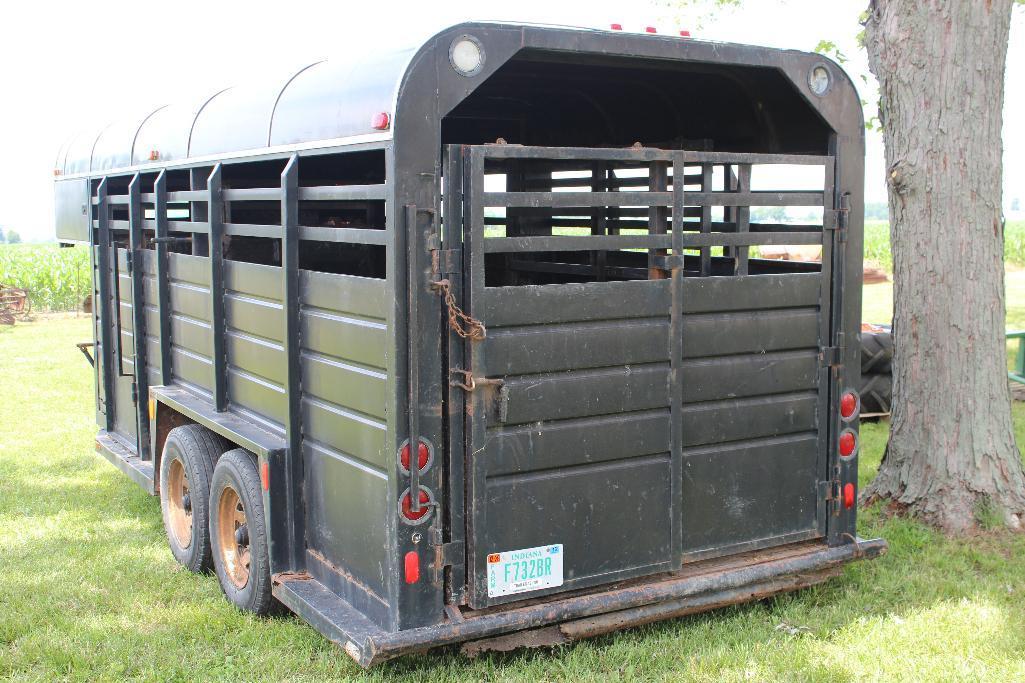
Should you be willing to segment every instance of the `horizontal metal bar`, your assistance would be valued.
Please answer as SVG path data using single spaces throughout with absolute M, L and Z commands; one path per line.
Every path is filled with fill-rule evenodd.
M 547 160 L 595 160 L 644 162 L 658 160 L 671 160 L 673 152 L 654 148 L 597 148 L 575 147 L 551 147 L 508 145 L 482 145 L 477 148 L 484 150 L 485 159 L 518 159 L 531 158 Z
M 380 245 L 386 245 L 390 235 L 384 230 L 357 228 L 344 228 L 309 226 L 299 226 L 299 236 L 301 240 L 357 244 Z
M 500 206 L 511 207 L 592 207 L 617 206 L 669 206 L 672 196 L 671 192 L 484 192 L 482 205 L 490 207 Z
M 683 248 L 719 246 L 793 245 L 821 244 L 823 237 L 821 232 L 798 233 L 790 232 L 742 232 L 738 233 L 684 233 L 683 238 Z
M 371 185 L 321 186 L 313 187 L 299 187 L 299 200 L 304 201 L 313 201 L 336 200 L 346 201 L 361 200 L 385 200 L 387 189 L 387 184 L 373 184 Z
M 130 199 L 128 195 L 108 195 L 107 200 L 109 205 L 127 205 Z
M 280 239 L 282 236 L 282 230 L 281 225 L 241 224 L 227 223 L 224 226 L 224 233 L 228 235 L 239 236 L 258 237 Z
M 823 192 L 760 191 L 752 192 L 687 192 L 686 197 L 687 205 L 712 206 L 745 206 L 749 207 L 770 206 L 823 206 Z
M 229 188 L 222 191 L 222 197 L 224 201 L 280 201 L 280 188 Z
M 205 222 L 177 221 L 168 221 L 168 230 L 171 232 L 187 232 L 205 234 L 209 234 L 209 224 Z
M 204 190 L 188 190 L 184 191 L 168 192 L 168 203 L 195 202 L 206 202 L 208 198 L 208 192 Z
M 595 236 L 536 236 L 488 238 L 483 241 L 484 253 L 546 252 L 555 251 L 573 251 L 665 248 L 671 247 L 671 235 L 664 234 L 654 235 L 617 235 Z
M 829 156 L 804 155 L 798 154 L 770 154 L 748 153 L 716 152 L 685 151 L 685 160 L 686 164 L 699 163 L 724 164 L 749 164 L 802 165 L 824 165 L 833 163 L 833 157 Z

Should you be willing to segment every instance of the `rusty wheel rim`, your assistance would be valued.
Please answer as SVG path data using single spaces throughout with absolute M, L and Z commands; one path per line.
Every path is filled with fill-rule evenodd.
M 220 493 L 218 504 L 218 521 L 217 528 L 219 553 L 225 576 L 238 589 L 244 588 L 248 582 L 250 566 L 249 536 L 245 508 L 236 490 L 230 486 L 226 486 Z
M 170 464 L 168 475 L 168 507 L 169 527 L 176 543 L 182 548 L 188 548 L 192 543 L 193 517 L 188 476 L 181 460 L 176 458 Z

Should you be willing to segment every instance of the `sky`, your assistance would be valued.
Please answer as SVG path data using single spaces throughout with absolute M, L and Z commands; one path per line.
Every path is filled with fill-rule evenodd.
M 94 3 L 77 2 L 15 3 L 5 7 L 0 48 L 0 229 L 14 229 L 29 241 L 53 239 L 53 166 L 60 144 L 82 130 L 95 130 L 112 121 L 141 116 L 157 107 L 282 72 L 343 51 L 364 49 L 380 43 L 407 45 L 412 37 L 427 37 L 445 26 L 467 20 L 489 19 L 608 28 L 612 22 L 638 32 L 653 24 L 664 34 L 688 27 L 695 38 L 811 50 L 822 40 L 832 40 L 849 60 L 845 62 L 866 101 L 876 102 L 876 85 L 868 72 L 865 54 L 856 44 L 858 17 L 868 0 L 745 0 L 740 8 L 714 12 L 705 0 L 682 9 L 672 0 L 453 0 L 445 3 L 401 0 L 360 2 L 239 2 L 231 0 L 177 0 L 173 3 L 104 0 Z M 1014 122 L 1025 121 L 1025 9 L 1015 9 L 1007 63 L 1004 139 L 1005 207 L 1016 196 L 1025 204 L 1025 127 Z M 869 131 L 866 158 L 866 201 L 886 201 L 881 136 Z

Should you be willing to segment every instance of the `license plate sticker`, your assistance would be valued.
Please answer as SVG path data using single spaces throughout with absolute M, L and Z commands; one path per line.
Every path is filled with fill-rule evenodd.
M 488 596 L 492 598 L 561 586 L 563 582 L 563 544 L 552 545 L 488 554 L 487 562 Z

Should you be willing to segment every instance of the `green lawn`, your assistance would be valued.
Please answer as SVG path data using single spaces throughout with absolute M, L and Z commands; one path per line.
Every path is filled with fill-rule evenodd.
M 255 618 L 237 612 L 221 598 L 215 577 L 188 574 L 173 561 L 164 540 L 158 504 L 93 452 L 92 384 L 88 366 L 73 345 L 89 335 L 86 318 L 60 317 L 0 328 L 0 625 L 0 678 L 37 680 L 186 679 L 282 680 L 391 679 L 414 681 L 602 679 L 743 680 L 1023 680 L 1025 670 L 1025 537 L 997 531 L 965 541 L 947 539 L 914 522 L 885 518 L 874 508 L 861 515 L 860 535 L 886 537 L 892 551 L 881 560 L 849 566 L 841 579 L 794 595 L 635 629 L 558 649 L 485 656 L 470 662 L 451 649 L 392 662 L 364 674 L 337 648 L 295 617 Z M 863 425 L 862 484 L 874 473 L 885 441 L 886 424 Z M 1019 440 L 1025 437 L 1025 409 L 1015 406 Z

